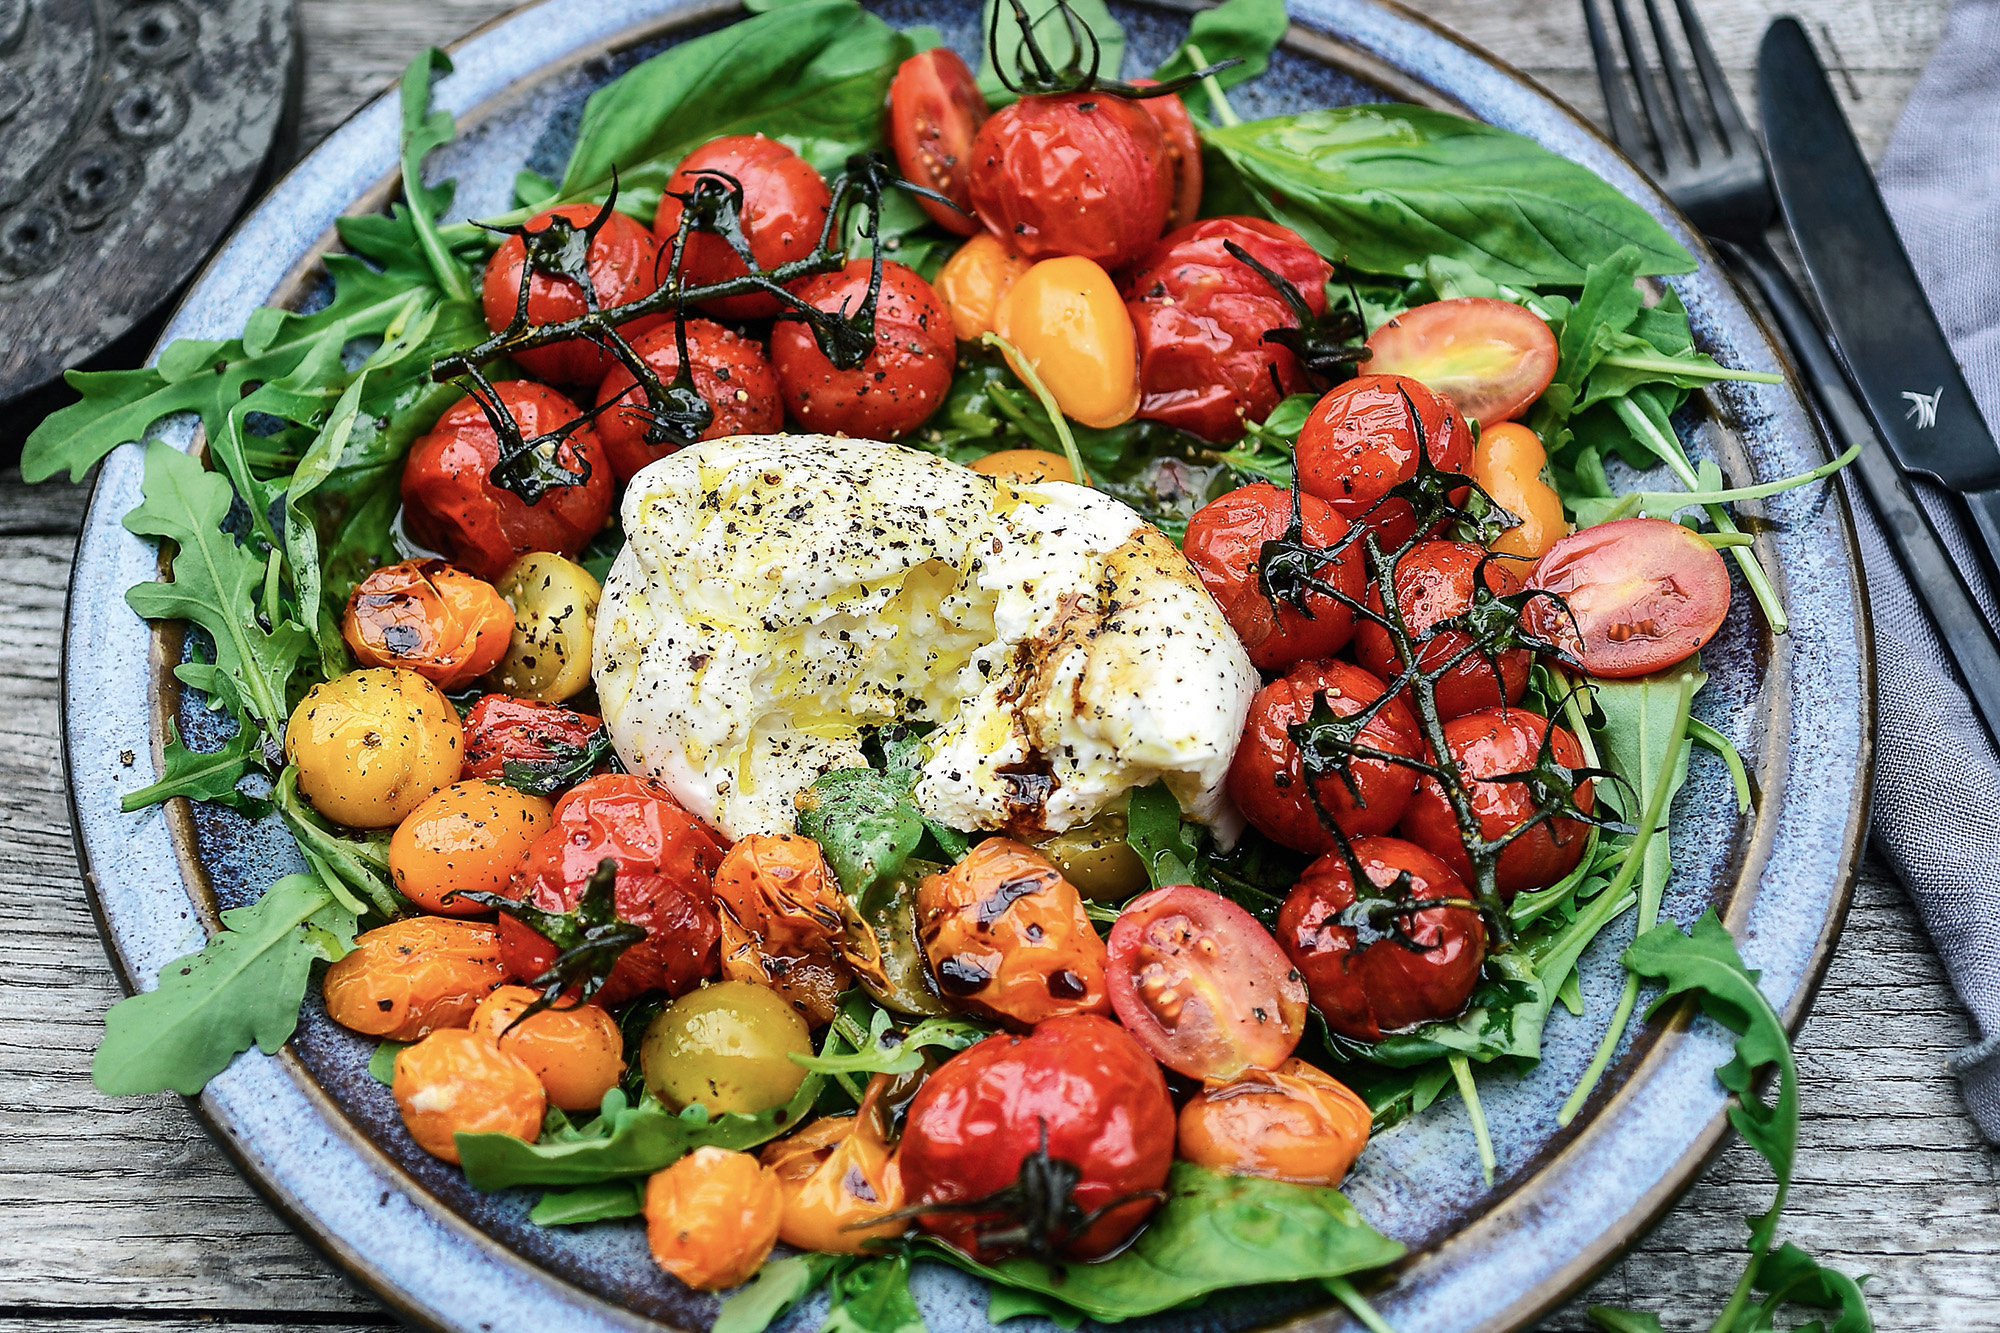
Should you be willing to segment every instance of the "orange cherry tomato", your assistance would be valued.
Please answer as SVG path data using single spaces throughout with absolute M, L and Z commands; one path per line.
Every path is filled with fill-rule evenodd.
M 1550 384 L 1558 364 L 1558 342 L 1546 322 L 1518 304 L 1493 298 L 1465 297 L 1423 304 L 1391 318 L 1367 338 L 1369 372 L 1411 377 L 1452 401 L 1462 415 L 1485 426 L 1513 419 L 1533 403 Z
M 999 304 L 1018 278 L 1032 267 L 1034 263 L 992 233 L 982 232 L 968 240 L 943 263 L 932 285 L 950 313 L 957 340 L 975 342 L 985 333 L 994 329 Z
M 751 834 L 732 845 L 715 873 L 714 892 L 722 929 L 721 968 L 724 979 L 748 981 L 774 989 L 814 1027 L 826 1025 L 838 1009 L 840 995 L 853 984 L 853 974 L 840 955 L 844 938 L 865 939 L 874 946 L 874 936 L 848 904 L 814 840 L 797 834 Z
M 648 1179 L 643 1207 L 650 1250 L 663 1271 L 697 1290 L 721 1290 L 741 1284 L 759 1269 L 777 1240 L 784 1205 L 776 1177 L 752 1155 L 704 1145 Z
M 1025 1026 L 1056 1016 L 1083 1013 L 1110 1015 L 1111 1004 L 1105 983 L 1105 947 L 1088 918 L 1080 894 L 1042 854 L 1009 838 L 997 837 L 980 842 L 949 872 L 924 877 L 917 894 L 917 928 L 941 993 L 953 1003 Z
M 1065 415 L 1085 425 L 1102 429 L 1118 425 L 1134 416 L 1140 401 L 1136 339 L 1131 317 L 1107 271 L 1091 260 L 1074 256 L 1042 260 L 1015 280 L 997 309 L 994 329 L 1035 372 Z M 1009 364 L 1019 375 L 1023 368 L 1011 354 Z
M 523 1060 L 540 1080 L 550 1104 L 567 1111 L 596 1110 L 624 1071 L 623 1038 L 617 1021 L 603 1008 L 593 1004 L 552 1006 L 521 1020 L 519 1016 L 539 999 L 539 992 L 525 986 L 509 985 L 499 988 L 480 1003 L 473 1016 L 470 1030 L 492 1037 L 500 1049 Z
M 343 636 L 362 666 L 404 668 L 418 673 L 447 691 L 458 691 L 492 668 L 506 652 L 513 631 L 513 613 L 492 585 L 438 559 L 416 559 L 378 567 L 357 585 L 348 599 L 342 626 Z
M 500 1049 L 487 1033 L 448 1028 L 431 1034 L 397 1054 L 392 1090 L 405 1125 L 420 1147 L 435 1156 L 455 1164 L 461 1159 L 455 1137 L 459 1133 L 501 1133 L 532 1143 L 539 1135 L 546 1109 L 544 1089 L 531 1068 L 519 1058 Z
M 359 935 L 352 950 L 329 967 L 322 983 L 328 1016 L 351 1030 L 396 1041 L 413 1042 L 436 1030 L 465 1027 L 481 1000 L 509 978 L 501 960 L 495 926 L 422 915 L 397 921 Z
M 471 916 L 490 910 L 475 902 L 454 896 L 467 891 L 502 893 L 527 847 L 551 825 L 552 807 L 547 799 L 514 791 L 496 782 L 458 782 L 432 795 L 398 826 L 391 838 L 388 857 L 390 873 L 398 891 L 427 911 L 450 916 Z
M 656 241 L 641 224 L 614 210 L 591 240 L 586 262 L 598 309 L 608 310 L 650 295 L 659 285 Z M 596 385 L 617 362 L 613 354 L 584 337 L 509 354 L 528 374 L 551 383 L 579 386 Z M 488 260 L 480 295 L 488 328 L 496 332 L 507 328 L 517 314 L 526 249 L 520 236 L 509 236 Z M 537 271 L 530 279 L 526 314 L 530 325 L 560 323 L 583 315 L 589 308 L 579 284 L 573 279 Z M 558 216 L 581 230 L 597 219 L 602 206 L 579 202 L 547 210 L 525 224 L 528 231 L 541 232 Z M 657 325 L 664 316 L 648 315 L 619 326 L 620 333 L 630 339 Z
M 1504 531 L 1488 547 L 1496 554 L 1520 558 L 1496 561 L 1490 567 L 1501 573 L 1509 591 L 1518 591 L 1525 581 L 1529 564 L 1570 531 L 1559 494 L 1540 478 L 1547 455 L 1539 438 L 1527 427 L 1511 421 L 1485 427 L 1475 445 L 1470 476 L 1495 502 L 1522 521 Z
M 1178 1121 L 1177 1149 L 1179 1157 L 1220 1174 L 1263 1177 L 1300 1184 L 1331 1187 L 1339 1184 L 1368 1140 L 1372 1117 L 1368 1105 L 1347 1087 L 1305 1062 L 1293 1057 L 1273 1070 L 1248 1069 L 1229 1079 L 1207 1079 L 1203 1089 L 1182 1107 Z
M 1049 481 L 1074 482 L 1075 477 L 1067 459 L 1062 455 L 1040 449 L 1023 448 L 1002 450 L 980 457 L 969 464 L 972 470 L 1018 485 L 1031 485 Z
M 987 104 L 966 62 L 948 47 L 935 47 L 907 58 L 898 69 L 889 89 L 889 138 L 904 178 L 951 198 L 957 210 L 918 196 L 915 201 L 940 227 L 959 235 L 972 235 L 981 225 L 973 212 L 969 187 L 974 137 L 987 116 Z
M 859 1225 L 901 1209 L 905 1200 L 899 1166 L 886 1139 L 886 1115 L 880 1103 L 891 1076 L 878 1074 L 872 1079 L 858 1115 L 823 1117 L 790 1138 L 766 1148 L 761 1157 L 777 1178 L 784 1204 L 779 1236 L 784 1243 L 803 1250 L 838 1253 L 863 1253 L 870 1238 L 893 1238 L 904 1230 L 905 1223 L 893 1220 L 874 1227 Z

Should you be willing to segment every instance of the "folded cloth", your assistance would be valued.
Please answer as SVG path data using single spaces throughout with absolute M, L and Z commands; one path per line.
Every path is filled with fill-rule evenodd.
M 1878 726 L 1872 831 L 1877 846 L 1902 879 L 1931 935 L 1954 987 L 1978 1025 L 1980 1041 L 1954 1059 L 1971 1113 L 1988 1139 L 2000 1144 L 2000 761 L 1911 585 L 1886 544 L 1869 508 L 1852 491 L 1874 623 L 1878 677 Z M 1878 174 L 1884 199 L 1982 412 L 2000 435 L 2000 112 L 2000 0 L 1957 0 L 1936 53 L 1909 99 Z M 1919 496 L 1962 570 L 1980 569 L 1955 510 L 1935 487 L 1919 487 Z M 1980 576 L 1973 589 L 1990 619 L 1996 612 L 1993 591 Z

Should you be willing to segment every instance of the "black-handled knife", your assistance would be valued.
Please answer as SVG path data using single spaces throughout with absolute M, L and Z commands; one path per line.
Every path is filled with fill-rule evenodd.
M 1788 225 L 1834 338 L 1833 342 L 1880 432 L 1904 471 L 1930 476 L 1961 498 L 1982 544 L 1990 576 L 2000 581 L 2000 454 L 1901 243 L 1864 159 L 1807 36 L 1796 20 L 1781 17 L 1768 27 L 1759 52 L 1758 93 L 1773 180 Z

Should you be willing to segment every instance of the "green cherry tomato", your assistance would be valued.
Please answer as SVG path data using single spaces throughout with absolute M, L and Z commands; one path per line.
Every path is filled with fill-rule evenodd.
M 784 1104 L 795 1094 L 807 1072 L 789 1055 L 813 1053 L 806 1023 L 777 992 L 751 982 L 725 981 L 708 985 L 676 1000 L 651 1021 L 642 1040 L 640 1059 L 646 1085 L 675 1111 L 700 1101 L 713 1116 L 731 1112 L 752 1114 Z

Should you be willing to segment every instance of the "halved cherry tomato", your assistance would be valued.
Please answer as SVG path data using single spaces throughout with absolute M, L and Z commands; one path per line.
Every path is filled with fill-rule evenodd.
M 1140 402 L 1135 336 L 1131 319 L 1109 275 L 1094 260 L 1078 257 L 1060 257 L 1040 261 L 1012 283 L 995 316 L 995 330 L 1030 365 L 1066 416 L 1097 429 L 1119 425 L 1132 417 Z
M 591 241 L 586 262 L 598 309 L 608 310 L 650 295 L 658 286 L 657 243 L 641 224 L 614 210 Z M 613 354 L 584 337 L 508 354 L 522 369 L 539 379 L 566 386 L 595 385 L 617 363 Z M 517 313 L 526 248 L 520 236 L 509 236 L 487 261 L 482 288 L 482 306 L 488 327 L 495 332 L 507 328 Z M 590 308 L 576 280 L 539 271 L 530 277 L 527 313 L 530 325 L 558 323 L 581 316 Z M 594 222 L 603 206 L 581 203 L 546 210 L 524 224 L 530 232 L 544 231 L 557 216 L 580 229 Z M 657 325 L 664 316 L 648 315 L 617 327 L 630 340 Z
M 1295 1058 L 1271 1069 L 1248 1069 L 1231 1079 L 1207 1079 L 1204 1088 L 1184 1105 L 1179 1116 L 1177 1148 L 1181 1158 L 1223 1174 L 1255 1176 L 1326 1187 L 1337 1186 L 1368 1140 L 1372 1117 L 1368 1104 L 1344 1085 L 1313 1066 Z
M 1114 923 L 1108 941 L 1110 998 L 1122 1025 L 1164 1065 L 1188 1077 L 1228 1079 L 1250 1068 L 1275 1068 L 1289 1056 L 1303 1035 L 1309 1002 L 1303 980 L 1269 934 L 1247 911 L 1214 893 L 1188 884 L 1155 889 L 1129 902 Z
M 1259 482 L 1230 492 L 1198 511 L 1189 522 L 1183 543 L 1186 556 L 1248 650 L 1252 663 L 1263 670 L 1282 670 L 1302 660 L 1330 657 L 1346 646 L 1354 628 L 1351 608 L 1320 591 L 1304 589 L 1303 608 L 1284 598 L 1275 604 L 1263 587 L 1261 563 L 1265 545 L 1284 536 L 1289 527 L 1296 494 L 1303 544 L 1316 550 L 1334 547 L 1348 534 L 1349 523 L 1320 498 Z M 1357 544 L 1310 570 L 1312 578 L 1359 601 L 1366 587 L 1365 561 Z
M 743 193 L 739 222 L 758 266 L 765 271 L 807 257 L 816 246 L 831 208 L 831 190 L 813 167 L 784 144 L 760 134 L 722 136 L 695 149 L 684 158 L 664 188 L 652 228 L 666 265 L 685 209 L 679 195 L 689 193 L 701 173 L 719 173 L 737 181 Z M 721 235 L 693 231 L 683 253 L 681 271 L 687 286 L 708 285 L 747 274 L 747 267 Z M 720 318 L 735 321 L 775 317 L 784 307 L 777 297 L 759 292 L 703 302 L 703 308 Z
M 491 584 L 456 569 L 444 561 L 419 559 L 399 562 L 372 570 L 350 594 L 342 623 L 343 636 L 363 667 L 402 667 L 425 677 L 446 691 L 458 691 L 496 665 L 506 652 L 513 632 L 513 612 Z
M 1016 280 L 1033 266 L 1034 261 L 1017 252 L 1003 239 L 982 231 L 967 241 L 945 261 L 931 285 L 949 310 L 955 335 L 960 341 L 977 342 L 984 333 L 994 330 L 999 306 Z
M 973 213 L 969 182 L 974 139 L 987 114 L 986 100 L 966 62 L 948 47 L 934 47 L 906 59 L 899 67 L 889 89 L 889 139 L 904 178 L 950 198 L 963 212 L 917 196 L 917 203 L 938 225 L 957 235 L 969 236 L 979 230 L 979 221 Z
M 1726 567 L 1714 548 L 1679 523 L 1637 516 L 1583 529 L 1555 543 L 1529 572 L 1528 586 L 1558 594 L 1567 610 L 1539 597 L 1528 604 L 1524 620 L 1538 635 L 1565 648 L 1590 675 L 1611 678 L 1637 677 L 1667 668 L 1697 651 L 1715 635 L 1727 613 L 1730 591 Z
M 1363 521 L 1377 530 L 1385 551 L 1399 547 L 1414 534 L 1414 518 L 1408 502 L 1400 498 L 1384 500 L 1389 490 L 1415 476 L 1420 443 L 1434 468 L 1464 474 L 1472 459 L 1471 433 L 1455 407 L 1412 378 L 1366 373 L 1339 385 L 1323 396 L 1310 413 L 1297 442 L 1296 456 L 1301 488 L 1324 499 L 1351 521 Z
M 1025 1026 L 1062 1014 L 1111 1012 L 1106 990 L 1105 948 L 1086 912 L 1080 895 L 1042 854 L 1009 838 L 993 837 L 978 843 L 950 872 L 924 877 L 917 894 L 917 927 L 940 992 L 954 1004 Z
M 1471 475 L 1492 500 L 1521 520 L 1518 525 L 1505 529 L 1488 547 L 1495 555 L 1515 558 L 1496 560 L 1489 568 L 1499 571 L 1506 591 L 1517 591 L 1525 583 L 1529 563 L 1570 531 L 1559 494 L 1540 478 L 1547 457 L 1540 439 L 1528 427 L 1511 421 L 1484 427 L 1475 446 Z
M 988 230 L 1010 241 L 1023 253 L 1038 260 L 1060 255 L 1080 256 L 1113 271 L 1137 259 L 1161 234 L 1175 197 L 1166 144 L 1158 122 L 1139 102 L 1097 90 L 1048 96 L 1028 96 L 996 112 L 983 123 L 973 146 L 970 192 L 977 213 Z
M 501 780 L 508 761 L 546 771 L 575 766 L 602 733 L 602 719 L 560 706 L 498 694 L 483 695 L 464 718 L 464 757 L 460 780 Z M 589 774 L 577 774 L 578 781 Z
M 907 435 L 935 411 L 949 391 L 956 360 L 956 346 L 950 316 L 928 283 L 906 265 L 884 262 L 875 318 L 875 348 L 857 369 L 840 370 L 820 351 L 808 326 L 798 321 L 782 321 L 772 331 L 772 357 L 785 409 L 803 430 L 892 441 Z M 841 272 L 818 276 L 799 286 L 798 296 L 820 309 L 845 315 L 863 304 L 872 277 L 870 260 L 851 259 Z
M 704 440 L 734 435 L 773 433 L 782 427 L 782 409 L 776 377 L 760 344 L 710 320 L 689 319 L 684 327 L 695 389 L 711 408 L 712 420 L 700 437 Z M 595 400 L 601 405 L 622 398 L 621 405 L 600 413 L 593 424 L 619 481 L 626 481 L 641 468 L 676 451 L 678 445 L 647 443 L 646 399 L 630 369 L 620 362 L 604 377 Z M 671 321 L 633 342 L 633 350 L 667 385 L 672 383 L 679 369 L 678 341 Z
M 1189 113 L 1178 94 L 1139 99 L 1139 104 L 1157 123 L 1163 135 L 1172 201 L 1164 228 L 1170 231 L 1194 221 L 1199 216 L 1204 180 L 1200 141 Z M 1157 79 L 1139 78 L 1130 82 L 1142 87 L 1157 85 Z
M 1486 553 L 1482 547 L 1468 543 L 1429 541 L 1416 544 L 1397 560 L 1393 582 L 1401 620 L 1417 643 L 1416 660 L 1419 670 L 1430 672 L 1463 653 L 1474 639 L 1462 629 L 1435 629 L 1440 623 L 1465 613 L 1471 605 L 1475 576 Z M 1463 657 L 1434 684 L 1435 700 L 1441 716 L 1448 719 L 1479 709 L 1519 701 L 1526 688 L 1533 656 L 1527 649 L 1515 647 L 1498 653 L 1499 676 L 1484 653 L 1475 651 Z M 1396 679 L 1405 669 L 1387 628 L 1366 618 L 1355 626 L 1355 659 L 1386 681 Z M 1506 589 L 1496 560 L 1485 563 L 1485 586 L 1497 593 Z M 1386 607 L 1379 585 L 1370 585 L 1368 606 L 1380 615 Z
M 1515 418 L 1541 395 L 1553 378 L 1558 363 L 1558 341 L 1544 321 L 1518 304 L 1493 298 L 1463 297 L 1420 305 L 1391 318 L 1366 339 L 1372 354 L 1367 363 L 1370 372 L 1409 376 L 1451 400 L 1463 416 L 1487 426 Z

